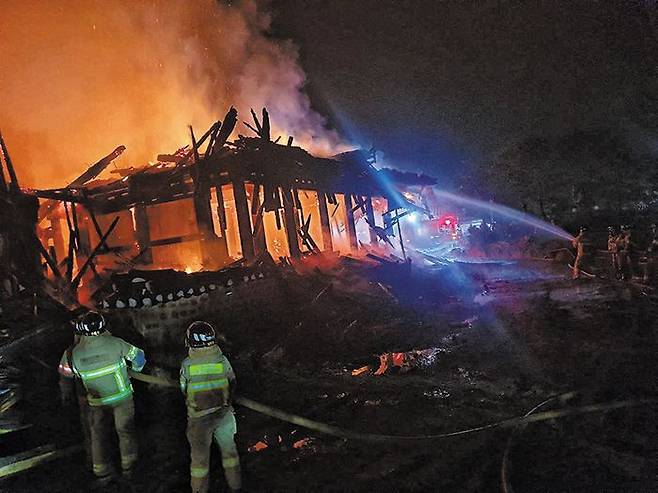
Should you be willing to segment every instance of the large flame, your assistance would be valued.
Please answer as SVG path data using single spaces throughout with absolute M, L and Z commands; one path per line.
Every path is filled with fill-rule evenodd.
M 39 187 L 62 185 L 121 143 L 129 149 L 118 161 L 119 166 L 143 165 L 161 152 L 171 152 L 188 142 L 187 125 L 191 123 L 200 134 L 233 103 L 245 118 L 249 108 L 267 106 L 273 121 L 273 135 L 293 135 L 296 142 L 319 154 L 327 154 L 341 149 L 341 141 L 336 134 L 326 129 L 324 119 L 313 111 L 304 90 L 305 74 L 299 65 L 296 47 L 290 42 L 275 41 L 266 35 L 270 19 L 253 0 L 242 1 L 230 6 L 211 0 L 70 0 L 64 3 L 43 0 L 3 3 L 0 19 L 0 124 L 24 185 Z

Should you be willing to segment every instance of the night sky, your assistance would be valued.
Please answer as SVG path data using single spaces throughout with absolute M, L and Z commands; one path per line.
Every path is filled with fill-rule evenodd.
M 350 138 L 364 145 L 375 145 L 393 165 L 414 167 L 448 179 L 462 160 L 469 164 L 486 162 L 502 148 L 527 135 L 553 135 L 567 133 L 575 128 L 624 127 L 638 118 L 641 95 L 656 87 L 656 30 L 658 15 L 655 1 L 551 1 L 535 2 L 387 0 L 274 0 L 272 35 L 291 39 L 299 46 L 301 62 L 309 77 L 308 90 L 316 107 Z

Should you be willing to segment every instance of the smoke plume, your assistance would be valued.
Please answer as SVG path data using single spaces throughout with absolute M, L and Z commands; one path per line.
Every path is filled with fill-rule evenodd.
M 338 136 L 326 128 L 324 118 L 313 111 L 304 90 L 305 78 L 294 43 L 268 38 L 269 16 L 254 0 L 239 1 L 231 5 L 210 0 L 70 0 L 62 3 L 49 0 L 28 0 L 3 3 L 0 19 L 0 124 L 23 186 L 46 187 L 61 186 L 120 144 L 129 150 L 117 161 L 120 167 L 144 165 L 160 152 L 171 152 L 189 143 L 187 125 L 192 123 L 198 135 L 223 115 L 230 105 L 236 105 L 242 119 L 247 118 L 249 108 L 267 107 L 272 119 L 273 135 L 294 135 L 295 142 L 318 154 L 330 154 L 343 148 Z M 239 130 L 248 135 L 248 131 L 240 125 Z

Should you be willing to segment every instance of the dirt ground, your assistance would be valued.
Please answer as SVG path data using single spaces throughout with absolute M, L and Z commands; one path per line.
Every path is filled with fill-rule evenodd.
M 396 435 L 421 435 L 453 432 L 524 414 L 550 396 L 573 390 L 581 391 L 570 403 L 548 405 L 548 409 L 625 399 L 656 397 L 656 334 L 658 297 L 649 287 L 594 279 L 572 281 L 563 266 L 546 262 L 454 263 L 442 268 L 364 266 L 347 260 L 329 269 L 309 267 L 306 274 L 285 273 L 273 301 L 212 315 L 227 341 L 223 347 L 235 367 L 241 395 L 289 412 L 356 431 Z M 440 440 L 401 445 L 363 442 L 326 436 L 237 407 L 239 445 L 246 491 L 422 491 L 465 492 L 502 491 L 501 468 L 511 429 L 495 429 Z M 658 492 L 658 433 L 654 407 L 646 406 L 530 424 L 509 443 L 509 481 L 515 492 Z M 139 472 L 133 483 L 116 482 L 105 491 L 188 492 L 188 449 L 184 433 L 185 411 L 178 391 L 135 383 L 141 459 Z M 65 331 L 33 343 L 12 362 L 25 394 L 20 408 L 32 428 L 7 435 L 6 455 L 51 442 L 62 448 L 80 441 L 75 409 L 60 406 L 55 372 L 36 362 L 30 354 L 54 368 L 68 340 Z M 0 483 L 0 492 L 70 492 L 99 491 L 86 467 L 84 454 L 78 453 Z M 424 367 L 405 373 L 351 375 L 354 369 L 376 362 L 382 352 L 435 348 L 436 357 Z M 180 347 L 151 349 L 145 371 L 175 377 L 183 351 Z M 215 490 L 225 488 L 216 452 L 212 479 Z M 258 441 L 269 445 L 259 452 L 252 449 Z

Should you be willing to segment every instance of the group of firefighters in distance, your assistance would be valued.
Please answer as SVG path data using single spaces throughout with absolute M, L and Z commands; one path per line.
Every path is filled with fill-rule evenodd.
M 644 283 L 650 283 L 654 281 L 658 270 L 658 227 L 654 222 L 650 227 L 649 236 L 645 251 L 644 261 L 640 264 L 641 254 L 631 226 L 623 225 L 618 229 L 614 226 L 608 227 L 607 247 L 608 263 L 612 278 L 616 279 L 631 280 L 635 277 L 640 277 Z M 573 266 L 572 277 L 576 279 L 588 274 L 594 263 L 595 252 L 590 234 L 587 228 L 583 226 L 573 241 L 573 245 L 576 250 L 576 256 Z
M 118 438 L 122 475 L 127 480 L 133 479 L 138 458 L 138 450 L 134 416 L 133 390 L 128 370 L 139 373 L 146 364 L 145 352 L 108 332 L 104 317 L 100 313 L 89 311 L 74 322 L 75 339 L 73 344 L 63 354 L 58 368 L 63 399 L 70 402 L 76 388 L 83 431 L 89 444 L 93 473 L 103 485 L 116 476 L 111 460 L 109 424 L 113 421 Z M 236 424 L 232 401 L 236 380 L 230 363 L 216 343 L 216 332 L 208 322 L 196 321 L 189 326 L 186 333 L 186 344 L 189 349 L 188 356 L 183 360 L 180 371 L 180 387 L 187 404 L 187 436 L 190 446 L 190 482 L 193 493 L 208 492 L 210 452 L 213 439 L 219 447 L 226 481 L 231 491 L 239 491 L 241 487 L 240 460 L 235 442 Z

